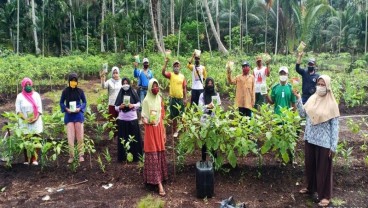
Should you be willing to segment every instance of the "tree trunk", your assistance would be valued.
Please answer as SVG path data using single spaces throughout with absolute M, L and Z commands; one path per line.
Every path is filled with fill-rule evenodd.
M 175 11 L 174 12 L 175 5 L 175 1 L 173 0 L 171 0 L 170 7 L 170 16 L 171 30 L 171 34 L 174 34 L 175 33 L 174 29 L 175 25 L 174 23 L 175 23 L 174 15 Z
M 267 30 L 268 24 L 268 8 L 266 11 L 266 21 L 265 34 L 264 49 L 265 54 L 267 51 L 267 32 L 268 28 Z
M 217 32 L 214 24 L 213 21 L 208 4 L 208 2 L 207 0 L 203 0 L 203 1 L 206 11 L 210 26 L 211 26 L 211 29 L 214 36 L 218 45 L 218 50 L 224 54 L 228 54 L 228 52 L 227 50 L 222 43 L 219 34 Z
M 156 10 L 157 20 L 157 24 L 159 35 L 159 39 L 161 46 L 161 47 L 163 50 L 163 51 L 165 50 L 163 38 L 163 34 L 162 25 L 163 25 L 161 19 L 161 0 L 159 0 L 157 1 Z
M 69 16 L 69 22 L 70 20 L 69 24 L 70 22 L 69 27 L 70 44 L 70 51 L 72 51 L 72 41 L 73 43 L 72 38 L 72 0 L 69 0 L 70 7 Z
M 240 0 L 240 19 L 239 23 L 240 31 L 240 49 L 242 52 L 243 48 L 243 40 L 242 42 L 243 38 L 243 0 Z
M 17 0 L 17 41 L 16 52 L 18 56 L 19 53 L 19 8 L 20 10 L 19 0 Z
M 181 38 L 180 40 L 181 35 L 181 31 L 182 19 L 182 13 L 184 2 L 181 2 L 180 18 L 179 23 L 179 29 L 178 40 L 177 53 L 177 57 L 179 57 L 180 49 L 180 42 Z
M 232 48 L 232 41 L 231 36 L 232 36 L 231 32 L 232 22 L 231 14 L 232 15 L 231 9 L 232 5 L 232 0 L 229 0 L 229 49 L 231 52 Z
M 89 25 L 88 23 L 89 17 L 89 6 L 87 2 L 87 9 L 86 22 L 87 26 L 86 31 L 86 52 L 88 55 L 89 45 L 89 33 L 88 35 L 89 29 L 88 31 L 89 27 L 88 29 Z
M 277 55 L 278 42 L 278 38 L 279 22 L 279 0 L 277 0 L 276 11 L 277 18 L 276 23 L 276 34 L 275 49 L 275 53 L 273 54 Z
M 156 0 L 149 0 L 149 10 L 151 18 L 151 22 L 152 28 L 153 33 L 156 44 L 157 47 L 160 52 L 164 53 L 164 52 L 159 41 L 157 34 L 157 30 L 155 22 L 154 14 L 153 10 L 154 4 L 153 6 L 153 1 L 158 1 Z
M 199 34 L 200 36 L 199 32 L 199 28 L 198 15 L 198 0 L 195 0 L 196 8 L 196 20 L 197 24 L 196 22 L 197 36 L 197 48 L 200 49 L 200 41 L 199 37 L 200 39 Z
M 219 14 L 219 0 L 215 0 L 216 2 L 216 14 L 215 12 L 216 18 L 215 16 L 216 20 L 216 28 L 218 35 L 219 36 L 221 37 L 220 31 L 220 27 Z M 206 2 L 206 4 L 208 8 L 208 4 L 206 0 L 205 4 Z
M 114 23 L 113 28 L 114 32 L 113 30 L 114 47 L 114 52 L 117 53 L 117 41 L 116 37 L 115 24 Z M 112 0 L 112 14 L 114 18 L 115 16 L 115 0 Z
M 210 52 L 212 58 L 212 52 L 210 40 L 207 29 L 207 23 L 206 25 L 205 17 L 202 7 L 200 7 L 201 9 L 202 17 L 204 22 L 206 34 L 207 39 L 208 43 L 208 45 Z
M 104 41 L 104 37 L 103 39 L 104 33 L 104 18 L 106 7 L 105 0 L 103 0 L 102 3 L 101 21 L 101 35 L 100 35 L 101 37 L 100 42 L 101 48 L 101 52 L 105 52 Z
M 367 50 L 368 34 L 368 0 L 366 0 L 366 14 L 365 29 L 365 54 L 367 54 Z
M 37 56 L 40 52 L 40 51 L 38 44 L 37 29 L 36 19 L 35 10 L 35 5 L 34 0 L 31 1 L 32 19 L 33 34 L 35 46 L 35 52 Z

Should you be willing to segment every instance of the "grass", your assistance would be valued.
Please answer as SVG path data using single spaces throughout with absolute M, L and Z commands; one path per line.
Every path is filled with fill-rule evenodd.
M 139 208 L 163 208 L 165 204 L 166 203 L 162 200 L 158 198 L 155 198 L 151 195 L 147 195 L 146 197 L 142 198 L 138 201 L 137 206 Z
M 347 203 L 343 200 L 338 198 L 333 198 L 332 197 L 331 202 L 334 206 L 339 207 L 344 205 Z

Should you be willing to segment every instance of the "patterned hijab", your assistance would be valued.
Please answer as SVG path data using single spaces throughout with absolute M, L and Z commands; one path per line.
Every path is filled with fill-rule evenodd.
M 327 94 L 324 96 L 319 96 L 316 91 L 308 100 L 304 106 L 306 112 L 310 118 L 312 122 L 313 126 L 327 121 L 333 118 L 341 116 L 340 115 L 338 105 L 335 98 L 331 88 L 331 79 L 329 76 L 325 75 L 321 75 L 318 79 L 323 79 L 325 82 L 327 89 Z
M 32 104 L 33 110 L 34 118 L 37 118 L 38 114 L 39 114 L 38 109 L 38 107 L 35 101 L 32 96 L 33 94 L 33 89 L 31 92 L 27 92 L 26 93 L 25 88 L 28 82 L 31 85 L 29 86 L 33 86 L 33 83 L 31 79 L 27 77 L 26 77 L 22 80 L 21 84 L 22 88 L 22 93 L 25 98 Z

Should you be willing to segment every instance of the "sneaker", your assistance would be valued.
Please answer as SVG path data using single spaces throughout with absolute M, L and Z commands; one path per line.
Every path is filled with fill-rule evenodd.
M 29 165 L 29 162 L 24 162 L 23 164 L 25 165 Z
M 176 132 L 173 134 L 173 138 L 174 136 L 175 138 L 179 136 L 177 135 L 180 133 Z
M 79 158 L 79 162 L 84 162 L 85 161 L 83 156 L 80 156 Z
M 37 166 L 38 166 L 38 162 L 37 161 L 33 161 L 32 164 L 32 165 Z
M 73 162 L 74 158 L 71 157 L 68 159 L 68 163 L 71 164 Z

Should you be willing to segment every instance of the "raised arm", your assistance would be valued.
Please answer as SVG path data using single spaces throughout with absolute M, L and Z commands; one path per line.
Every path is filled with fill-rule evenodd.
M 169 59 L 167 56 L 165 59 L 165 62 L 162 69 L 162 75 L 167 78 L 170 78 L 170 73 L 168 72 L 166 72 L 167 65 L 169 61 Z
M 236 84 L 236 79 L 235 79 L 231 76 L 231 72 L 230 68 L 227 68 L 227 79 L 230 84 Z
M 304 70 L 300 68 L 301 59 L 303 55 L 303 52 L 299 52 L 298 55 L 296 65 L 296 69 L 297 73 L 303 76 L 305 73 L 305 71 Z

